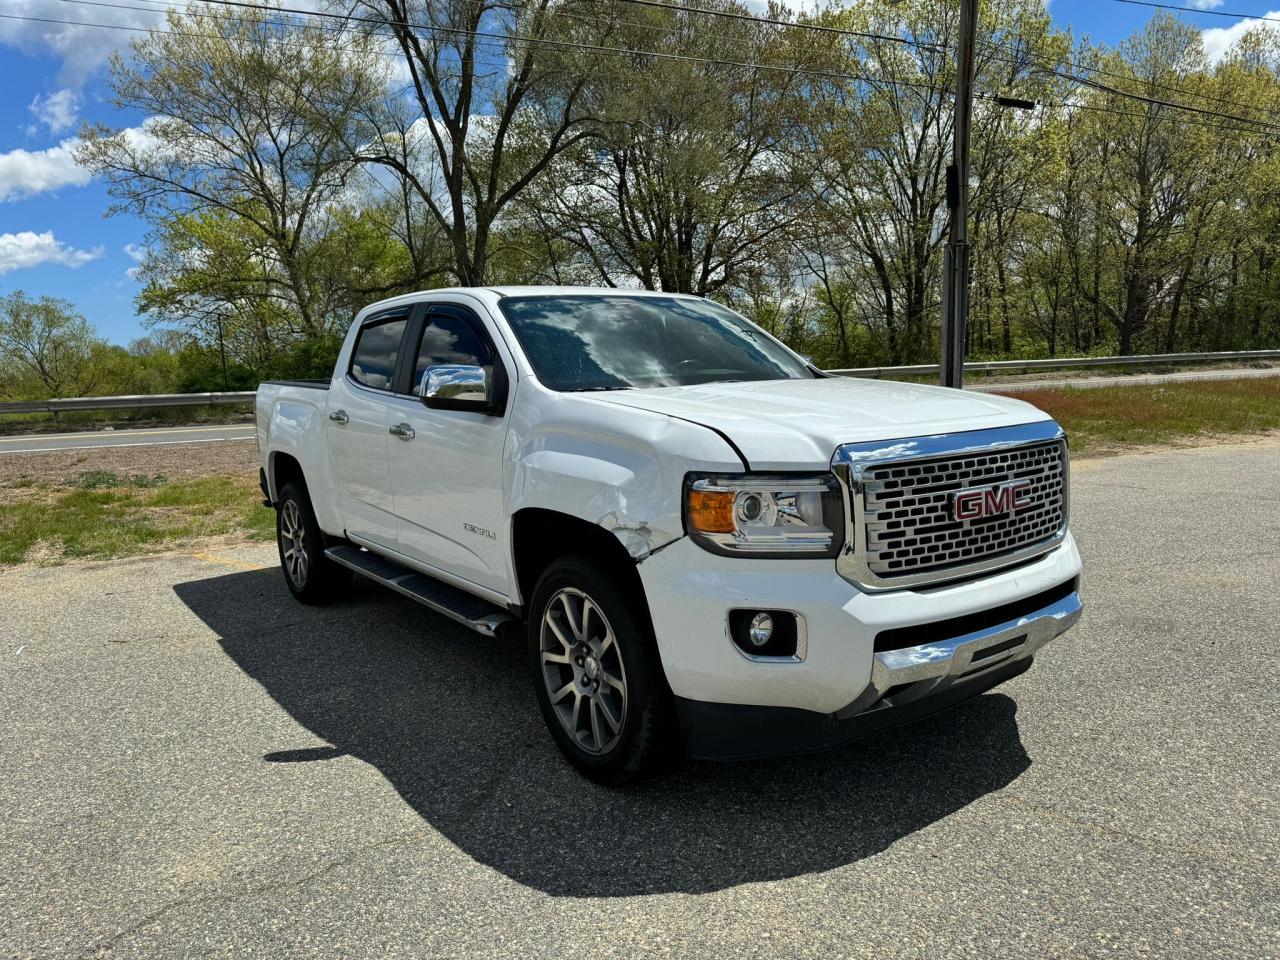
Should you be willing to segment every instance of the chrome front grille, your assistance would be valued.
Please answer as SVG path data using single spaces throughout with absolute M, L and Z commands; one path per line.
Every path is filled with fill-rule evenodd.
M 845 578 L 865 586 L 885 588 L 943 581 L 1002 566 L 1050 550 L 1065 538 L 1068 508 L 1068 467 L 1065 440 L 1056 424 L 1048 422 L 1020 427 L 878 444 L 849 445 L 838 450 L 832 465 L 849 489 L 850 523 L 845 551 L 838 564 Z M 971 488 L 991 488 L 1026 480 L 1028 485 L 1021 506 L 978 519 L 956 520 L 951 502 L 956 492 Z
M 1062 527 L 1064 518 L 1064 480 L 1062 443 L 1053 441 L 1035 446 L 986 454 L 890 465 L 870 469 L 865 475 L 863 488 L 868 567 L 881 577 L 946 567 L 1006 552 L 1050 537 Z M 1001 484 L 1023 479 L 1030 480 L 1030 505 L 1014 512 L 971 521 L 956 521 L 951 518 L 950 499 L 955 490 Z

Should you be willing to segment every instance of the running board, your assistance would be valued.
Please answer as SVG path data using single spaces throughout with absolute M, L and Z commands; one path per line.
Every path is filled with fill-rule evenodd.
M 486 636 L 494 636 L 504 624 L 515 622 L 515 618 L 498 606 L 453 586 L 353 545 L 343 544 L 326 548 L 325 553 L 327 558 L 393 590 Z

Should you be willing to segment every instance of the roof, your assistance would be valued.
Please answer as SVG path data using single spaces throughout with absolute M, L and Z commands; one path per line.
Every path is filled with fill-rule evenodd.
M 508 285 L 506 286 L 493 286 L 484 288 L 502 296 L 563 296 L 578 295 L 637 296 L 641 297 L 656 296 L 660 297 L 683 296 L 691 296 L 687 294 L 679 294 L 635 288 L 568 286 L 546 285 L 542 286 L 530 285 Z
M 368 304 L 358 312 L 357 317 L 363 317 L 378 310 L 414 302 L 426 296 L 457 294 L 467 295 L 493 305 L 496 299 L 521 296 L 615 296 L 654 297 L 683 297 L 698 299 L 695 295 L 670 293 L 633 288 L 538 285 L 507 285 L 502 286 L 433 288 L 400 295 Z

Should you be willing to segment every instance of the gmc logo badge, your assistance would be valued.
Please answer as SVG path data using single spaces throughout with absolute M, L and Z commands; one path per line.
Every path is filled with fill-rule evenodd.
M 1014 482 L 986 487 L 965 489 L 952 494 L 950 504 L 953 519 L 959 521 L 974 520 L 1008 513 L 1031 506 L 1031 480 L 1022 480 Z

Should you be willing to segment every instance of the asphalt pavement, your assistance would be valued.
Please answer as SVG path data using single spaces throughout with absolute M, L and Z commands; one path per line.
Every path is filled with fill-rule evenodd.
M 1073 469 L 1073 525 L 1086 557 L 1086 613 L 1081 625 L 1045 649 L 1030 672 L 954 711 L 822 756 L 734 765 L 688 764 L 640 788 L 608 790 L 579 779 L 558 757 L 541 723 L 516 645 L 479 637 L 394 595 L 366 585 L 328 608 L 300 607 L 287 594 L 271 547 L 226 547 L 115 562 L 12 568 L 0 574 L 0 692 L 5 720 L 0 746 L 0 957 L 876 957 L 1061 957 L 1256 958 L 1280 956 L 1280 739 L 1276 593 L 1280 578 L 1280 439 L 1252 443 L 1081 461 Z
M 74 449 L 101 449 L 131 446 L 150 446 L 254 440 L 256 428 L 253 423 L 237 424 L 82 431 L 56 434 L 25 434 L 0 438 L 0 455 Z

